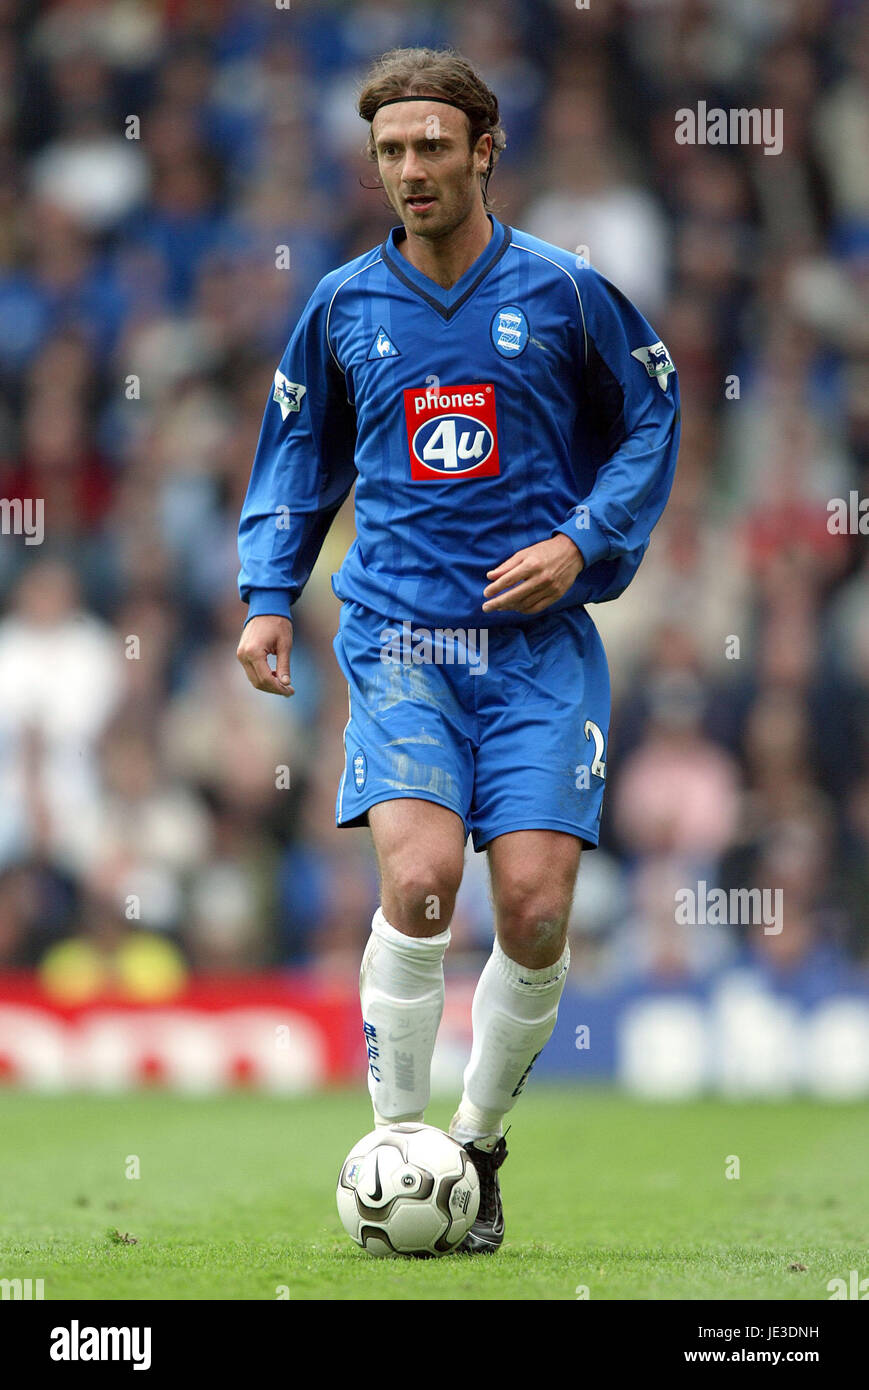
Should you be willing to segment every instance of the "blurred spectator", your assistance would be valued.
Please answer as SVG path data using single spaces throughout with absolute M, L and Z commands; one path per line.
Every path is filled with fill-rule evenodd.
M 97 743 L 121 691 L 123 656 L 113 634 L 100 621 L 80 609 L 76 577 L 66 565 L 44 560 L 28 569 L 13 594 L 10 612 L 0 622 L 0 748 L 0 863 L 9 864 L 38 853 L 74 869 L 82 869 L 93 851 L 89 831 L 100 811 L 103 793 L 98 775 Z

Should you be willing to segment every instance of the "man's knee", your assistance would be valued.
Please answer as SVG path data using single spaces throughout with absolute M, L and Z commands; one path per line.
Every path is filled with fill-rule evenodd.
M 580 856 L 580 844 L 573 836 L 543 831 L 509 833 L 494 841 L 489 849 L 497 934 L 502 949 L 512 960 L 529 968 L 544 968 L 558 960 L 564 950 Z
M 397 929 L 415 935 L 433 935 L 445 930 L 451 920 L 462 875 L 462 861 L 454 853 L 420 846 L 409 846 L 382 865 L 382 891 L 384 916 Z
M 509 958 L 530 968 L 542 968 L 558 960 L 564 949 L 570 912 L 570 902 L 548 890 L 536 892 L 532 890 L 518 894 L 499 904 L 496 919 L 497 934 L 502 949 Z
M 499 941 L 504 952 L 513 960 L 530 968 L 542 968 L 558 960 L 564 949 L 573 899 L 575 877 L 573 873 L 545 873 L 536 868 L 534 872 L 502 875 L 495 894 L 496 926 Z
M 381 874 L 382 910 L 388 922 L 398 930 L 414 936 L 435 936 L 449 927 L 463 871 L 465 836 L 462 821 L 454 812 L 436 804 L 407 799 L 377 804 L 370 809 L 369 818 Z

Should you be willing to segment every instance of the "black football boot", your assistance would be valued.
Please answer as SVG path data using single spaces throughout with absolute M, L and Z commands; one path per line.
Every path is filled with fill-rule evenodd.
M 504 1238 L 504 1222 L 498 1172 L 508 1153 L 505 1140 L 502 1135 L 490 1153 L 481 1148 L 472 1140 L 463 1145 L 478 1174 L 480 1186 L 480 1203 L 477 1217 L 469 1232 L 457 1249 L 461 1252 L 472 1254 L 491 1254 L 499 1250 Z

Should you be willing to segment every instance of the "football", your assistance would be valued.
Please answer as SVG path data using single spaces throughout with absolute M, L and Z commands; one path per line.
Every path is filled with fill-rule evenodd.
M 477 1217 L 480 1197 L 479 1179 L 471 1160 L 459 1143 L 435 1127 L 419 1123 L 400 1123 L 370 1132 L 355 1145 L 342 1166 L 337 1187 L 337 1206 L 342 1223 L 349 1236 L 373 1256 L 441 1256 L 456 1250 Z

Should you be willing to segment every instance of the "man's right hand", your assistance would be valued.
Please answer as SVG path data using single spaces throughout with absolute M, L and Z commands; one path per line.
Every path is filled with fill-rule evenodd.
M 242 665 L 249 680 L 256 689 L 285 696 L 291 696 L 295 693 L 290 680 L 290 656 L 293 638 L 292 623 L 288 618 L 276 615 L 261 615 L 250 619 L 244 627 L 237 651 L 237 656 Z M 276 656 L 276 669 L 272 671 L 268 659 L 269 655 Z

